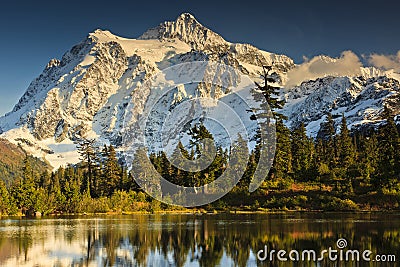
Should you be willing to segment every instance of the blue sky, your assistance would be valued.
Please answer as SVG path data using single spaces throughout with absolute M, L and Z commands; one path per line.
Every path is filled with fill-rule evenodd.
M 400 17 L 398 13 L 400 4 L 388 0 L 374 1 L 341 0 L 333 1 L 252 1 L 215 1 L 176 0 L 164 1 L 153 0 L 147 1 L 73 1 L 8 1 L 1 4 L 0 11 L 0 116 L 11 110 L 32 80 L 40 74 L 44 67 L 51 58 L 60 58 L 64 52 L 85 38 L 88 33 L 98 28 L 107 29 L 118 35 L 135 38 L 149 28 L 157 25 L 164 20 L 174 20 L 180 13 L 190 12 L 203 24 L 221 35 L 229 41 L 250 43 L 264 50 L 288 55 L 298 63 L 303 62 L 303 56 L 310 57 L 321 54 L 337 57 L 345 50 L 351 50 L 360 56 L 374 53 L 394 56 L 400 48 Z

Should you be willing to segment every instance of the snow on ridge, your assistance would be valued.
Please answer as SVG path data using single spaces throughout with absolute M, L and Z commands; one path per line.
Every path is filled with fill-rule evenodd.
M 400 113 L 400 84 L 398 80 L 385 76 L 368 77 L 369 75 L 352 77 L 326 77 L 302 83 L 287 92 L 282 96 L 287 102 L 284 108 L 283 112 L 288 118 L 287 125 L 290 127 L 296 127 L 302 121 L 305 125 L 309 136 L 316 137 L 318 133 L 321 123 L 325 121 L 327 113 L 332 113 L 338 125 L 342 114 L 344 114 L 347 119 L 349 129 L 380 123 L 382 110 L 385 105 L 389 105 L 396 114 Z

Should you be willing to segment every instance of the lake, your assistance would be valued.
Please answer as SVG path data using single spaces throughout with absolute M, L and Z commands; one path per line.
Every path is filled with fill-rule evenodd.
M 359 266 L 398 266 L 400 257 L 400 213 L 304 213 L 297 212 L 277 214 L 164 214 L 105 216 L 79 216 L 47 217 L 34 219 L 16 218 L 4 218 L 0 220 L 0 266 L 181 266 Z M 314 261 L 310 250 L 316 251 L 316 257 L 324 256 Z M 336 251 L 337 258 L 329 254 L 329 248 Z M 360 253 L 352 255 L 356 249 Z M 362 257 L 356 262 L 357 256 Z

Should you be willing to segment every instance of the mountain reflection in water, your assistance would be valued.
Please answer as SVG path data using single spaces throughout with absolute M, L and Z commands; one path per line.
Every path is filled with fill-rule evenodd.
M 332 266 L 365 266 L 360 263 L 350 263 L 343 265 L 326 260 L 317 264 L 312 262 L 261 262 L 256 259 L 256 253 L 266 245 L 271 249 L 299 250 L 310 249 L 317 251 L 336 246 L 336 242 L 340 237 L 347 240 L 349 248 L 362 250 L 368 249 L 375 253 L 386 254 L 395 254 L 398 261 L 400 257 L 400 214 L 366 213 L 289 213 L 285 214 L 236 214 L 196 215 L 190 214 L 98 216 L 84 216 L 52 217 L 36 219 L 0 219 L 0 266 L 174 266 Z M 374 265 L 369 266 L 399 266 L 395 263 Z

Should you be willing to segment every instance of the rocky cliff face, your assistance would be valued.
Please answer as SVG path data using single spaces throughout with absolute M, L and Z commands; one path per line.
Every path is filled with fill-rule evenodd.
M 228 58 L 231 60 L 225 61 L 233 66 L 241 64 L 234 64 L 239 62 L 258 66 L 275 64 L 274 65 L 282 71 L 286 71 L 294 67 L 293 60 L 284 55 L 278 55 L 260 50 L 249 44 L 235 44 L 227 42 L 218 34 L 200 24 L 191 14 L 185 13 L 178 17 L 176 21 L 160 23 L 160 25 L 145 32 L 139 39 L 146 40 L 158 39 L 160 40 L 176 38 L 188 44 L 194 51 L 202 51 L 209 55 L 209 59 Z
M 284 112 L 288 117 L 288 124 L 294 128 L 301 122 L 306 124 L 309 135 L 316 136 L 320 128 L 320 124 L 325 120 L 328 113 L 332 113 L 335 118 L 339 121 L 343 113 L 346 117 L 350 128 L 357 128 L 381 123 L 381 114 L 385 105 L 391 108 L 396 114 L 400 114 L 400 84 L 398 80 L 384 76 L 371 77 L 359 76 L 354 77 L 327 77 L 305 82 L 300 85 L 293 88 L 283 96 L 287 102 Z

